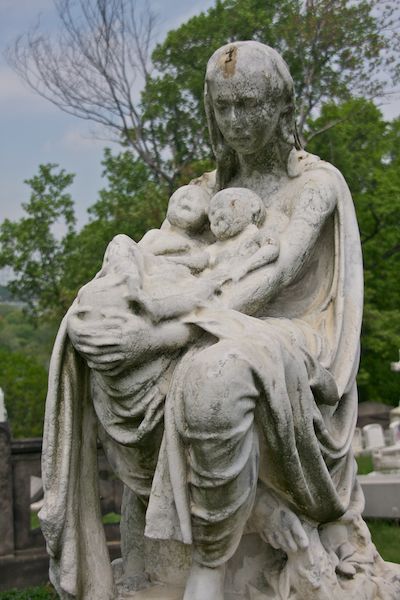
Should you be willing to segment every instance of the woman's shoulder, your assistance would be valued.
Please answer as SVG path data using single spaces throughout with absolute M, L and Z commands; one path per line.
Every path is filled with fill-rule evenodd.
M 303 175 L 307 177 L 308 176 L 313 175 L 322 179 L 339 179 L 343 180 L 343 176 L 339 170 L 334 165 L 303 149 L 299 150 L 293 149 L 290 153 L 288 158 L 287 169 L 290 178 L 295 178 Z
M 333 165 L 317 156 L 302 150 L 292 150 L 289 156 L 288 163 L 288 173 L 293 182 L 297 181 L 300 187 L 311 187 L 317 189 L 321 189 L 330 190 L 333 195 L 337 195 L 343 193 L 344 186 L 348 192 L 347 186 L 343 177 L 339 170 Z

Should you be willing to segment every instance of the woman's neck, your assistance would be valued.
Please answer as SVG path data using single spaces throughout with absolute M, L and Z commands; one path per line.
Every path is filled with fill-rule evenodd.
M 287 173 L 287 161 L 291 149 L 289 145 L 284 145 L 275 139 L 269 142 L 261 151 L 253 154 L 238 154 L 239 166 L 239 175 L 240 179 L 249 178 L 253 176 L 271 176 L 279 178 L 283 176 Z

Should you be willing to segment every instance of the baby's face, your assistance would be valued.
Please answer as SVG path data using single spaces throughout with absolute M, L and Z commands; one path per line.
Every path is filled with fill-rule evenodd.
M 122 281 L 120 276 L 112 275 L 106 275 L 105 277 L 94 279 L 83 287 L 78 294 L 78 314 L 83 321 L 95 321 L 104 319 L 103 310 L 112 308 L 128 310 L 129 306 L 126 296 L 128 291 L 126 284 Z
M 248 213 L 245 202 L 241 199 L 228 195 L 224 195 L 214 199 L 211 202 L 208 214 L 211 230 L 216 238 L 220 240 L 228 239 L 243 231 L 245 227 L 251 223 L 251 217 Z
M 184 230 L 199 231 L 205 224 L 207 220 L 207 209 L 208 197 L 204 190 L 198 186 L 192 185 L 188 185 L 180 188 L 171 196 L 168 207 L 167 218 L 171 224 Z

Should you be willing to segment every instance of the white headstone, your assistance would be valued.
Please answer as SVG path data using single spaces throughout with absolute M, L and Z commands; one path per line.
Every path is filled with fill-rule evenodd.
M 397 420 L 390 423 L 389 430 L 389 435 L 391 444 L 394 445 L 400 444 L 400 420 Z
M 363 445 L 362 432 L 360 428 L 356 427 L 354 433 L 352 444 L 353 451 L 355 455 L 359 454 L 363 449 Z
M 376 471 L 400 471 L 400 445 L 397 445 L 388 447 L 377 449 L 372 452 L 372 457 L 374 469 Z
M 383 447 L 385 446 L 385 442 L 383 430 L 382 426 L 379 424 L 373 423 L 375 424 L 370 424 L 363 427 L 364 438 L 365 442 L 365 447 L 367 450 L 371 450 Z
M 4 393 L 2 389 L 0 387 L 0 422 L 6 422 L 7 420 L 7 413 L 4 400 Z

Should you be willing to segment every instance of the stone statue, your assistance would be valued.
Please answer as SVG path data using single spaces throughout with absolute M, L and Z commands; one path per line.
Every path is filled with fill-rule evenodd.
M 295 128 L 293 82 L 283 59 L 272 48 L 256 42 L 234 42 L 215 51 L 207 66 L 204 101 L 218 168 L 172 194 L 165 222 L 138 242 L 119 235 L 109 244 L 100 273 L 82 289 L 61 325 L 52 356 L 45 423 L 43 465 L 45 500 L 40 516 L 51 560 L 50 577 L 62 599 L 108 600 L 117 596 L 100 518 L 97 483 L 96 446 L 98 436 L 113 468 L 125 486 L 121 523 L 122 559 L 115 570 L 127 589 L 135 590 L 149 584 L 144 539 L 159 540 L 152 555 L 153 580 L 167 555 L 176 573 L 188 557 L 191 563 L 179 597 L 188 600 L 221 600 L 229 598 L 292 600 L 328 599 L 393 600 L 400 597 L 400 567 L 382 562 L 361 517 L 363 502 L 351 446 L 357 411 L 356 378 L 362 310 L 362 265 L 359 235 L 350 193 L 340 173 L 333 166 L 302 150 Z

